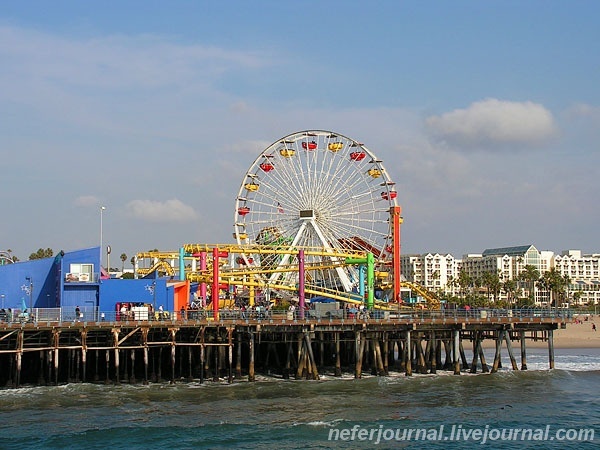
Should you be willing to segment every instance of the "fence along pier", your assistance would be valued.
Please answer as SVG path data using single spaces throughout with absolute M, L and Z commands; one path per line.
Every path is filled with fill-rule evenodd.
M 513 370 L 527 370 L 526 345 L 529 340 L 548 342 L 549 368 L 554 368 L 553 330 L 566 327 L 567 319 L 552 312 L 539 316 L 516 314 L 481 317 L 462 317 L 448 311 L 424 312 L 420 311 L 394 318 L 372 319 L 347 318 L 315 319 L 290 318 L 285 313 L 264 318 L 223 317 L 216 321 L 209 317 L 196 320 L 0 323 L 0 387 L 11 387 L 86 382 L 115 384 L 196 381 L 202 383 L 208 380 L 232 382 L 239 380 L 255 381 L 257 373 L 281 378 L 318 379 L 323 374 L 341 376 L 344 371 L 360 379 L 365 373 L 384 376 L 396 371 L 411 377 L 414 373 L 435 373 L 442 370 L 459 373 L 496 372 L 501 366 L 503 348 L 507 353 Z M 483 349 L 486 341 L 496 344 L 492 365 L 486 360 Z M 515 357 L 515 343 L 520 344 L 520 368 Z M 465 348 L 470 350 L 472 358 L 467 360 Z

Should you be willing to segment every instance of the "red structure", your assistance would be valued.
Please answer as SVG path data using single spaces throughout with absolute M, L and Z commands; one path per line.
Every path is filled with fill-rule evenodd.
M 390 217 L 392 224 L 392 257 L 393 275 L 394 299 L 399 302 L 400 300 L 401 274 L 400 265 L 401 243 L 401 225 L 403 221 L 401 214 L 401 206 L 394 206 L 390 208 Z
M 219 287 L 220 289 L 219 280 L 219 258 L 223 257 L 224 258 L 228 257 L 228 252 L 219 252 L 218 247 L 213 247 L 213 269 L 212 292 L 211 296 L 212 300 L 213 317 L 215 321 L 219 319 Z

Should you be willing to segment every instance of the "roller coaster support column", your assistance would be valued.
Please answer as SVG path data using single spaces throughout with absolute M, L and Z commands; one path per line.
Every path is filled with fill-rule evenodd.
M 185 281 L 185 267 L 184 258 L 185 252 L 183 247 L 182 246 L 179 250 L 179 280 L 181 281 Z
M 359 293 L 364 303 L 365 293 L 365 277 L 366 267 L 364 264 L 360 264 L 362 265 L 359 265 Z
M 367 258 L 346 258 L 345 260 L 346 264 L 367 264 L 367 305 L 368 309 L 372 309 L 374 306 L 374 257 L 372 253 L 367 253 Z
M 200 254 L 200 269 L 202 272 L 206 271 L 207 267 L 207 252 L 205 251 L 201 251 Z M 200 286 L 200 293 L 202 300 L 202 305 L 206 307 L 206 300 L 207 290 L 206 283 L 202 282 Z
M 304 319 L 305 299 L 305 267 L 304 250 L 299 249 L 298 253 L 299 267 L 299 284 L 298 289 L 299 305 L 299 317 L 302 321 Z
M 401 283 L 400 258 L 401 248 L 401 242 L 400 238 L 401 234 L 400 230 L 403 219 L 401 215 L 401 206 L 394 206 L 390 208 L 390 213 L 392 225 L 392 229 L 393 241 L 392 245 L 393 265 L 393 278 L 394 300 L 398 302 L 400 301 Z
M 212 300 L 213 317 L 215 321 L 219 319 L 219 258 L 228 256 L 228 252 L 219 252 L 218 247 L 213 247 L 213 271 L 212 292 L 211 296 Z

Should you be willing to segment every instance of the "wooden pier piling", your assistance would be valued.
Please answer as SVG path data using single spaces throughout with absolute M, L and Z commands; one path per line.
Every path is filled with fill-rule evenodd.
M 133 322 L 39 323 L 0 324 L 0 387 L 77 382 L 131 383 L 170 382 L 197 380 L 202 384 L 208 379 L 214 381 L 255 380 L 257 370 L 266 375 L 284 378 L 294 374 L 299 379 L 319 379 L 322 373 L 340 377 L 344 372 L 354 373 L 355 378 L 361 378 L 366 371 L 382 377 L 396 371 L 410 377 L 414 369 L 419 373 L 436 373 L 444 369 L 458 375 L 465 370 L 475 374 L 481 365 L 481 373 L 489 372 L 481 343 L 492 338 L 496 349 L 491 370 L 495 372 L 501 368 L 501 346 L 506 344 L 512 370 L 519 370 L 512 343 L 520 341 L 521 370 L 527 370 L 526 341 L 542 339 L 548 341 L 549 367 L 554 368 L 553 330 L 564 324 L 561 318 L 538 318 L 492 321 L 488 320 L 438 321 L 432 319 L 374 320 L 339 319 L 333 320 L 288 320 L 284 318 L 270 318 L 261 320 L 196 320 L 152 322 L 146 321 Z M 472 351 L 472 360 L 468 362 L 464 350 L 467 343 Z

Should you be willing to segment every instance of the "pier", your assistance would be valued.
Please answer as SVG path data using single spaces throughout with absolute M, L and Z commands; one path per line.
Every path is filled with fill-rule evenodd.
M 75 322 L 43 321 L 19 323 L 0 323 L 0 387 L 19 387 L 25 385 L 53 385 L 84 382 L 116 384 L 122 383 L 143 384 L 160 382 L 255 381 L 257 374 L 277 377 L 314 380 L 325 374 L 335 376 L 351 372 L 357 379 L 366 374 L 385 376 L 393 372 L 410 375 L 450 371 L 455 374 L 499 371 L 503 351 L 507 352 L 513 370 L 527 370 L 527 341 L 547 341 L 549 368 L 554 368 L 553 330 L 566 327 L 568 319 L 554 310 L 539 312 L 512 310 L 492 310 L 483 312 L 431 311 L 422 310 L 360 317 L 324 318 L 300 318 L 285 311 L 274 311 L 267 316 L 244 316 L 238 311 L 221 311 L 216 321 L 208 313 L 189 320 L 172 314 L 170 320 L 115 320 Z M 494 343 L 495 351 L 493 361 L 486 361 L 483 349 L 486 341 Z M 465 349 L 470 349 L 473 358 L 467 359 Z

